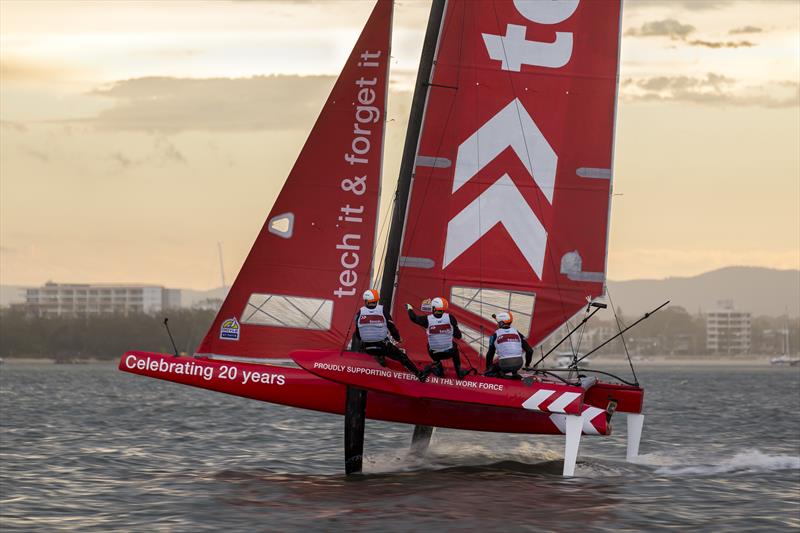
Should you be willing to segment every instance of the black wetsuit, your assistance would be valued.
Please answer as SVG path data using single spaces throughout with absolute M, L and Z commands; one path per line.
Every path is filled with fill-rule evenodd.
M 498 334 L 494 333 L 489 340 L 489 347 L 486 356 L 486 373 L 493 375 L 501 375 L 502 373 L 499 365 L 493 363 L 496 350 L 495 342 Z M 522 347 L 525 353 L 525 366 L 527 367 L 531 365 L 533 354 L 533 350 L 525 338 L 523 334 L 517 331 L 520 338 Z M 512 373 L 516 374 L 516 371 Z
M 355 332 L 353 338 L 352 349 L 374 356 L 383 364 L 382 358 L 385 357 L 398 361 L 413 374 L 419 376 L 421 373 L 414 363 L 409 359 L 406 353 L 391 342 L 389 338 L 382 341 L 374 342 L 368 342 L 362 341 L 357 324 L 359 323 L 360 311 L 355 314 Z M 400 333 L 392 319 L 386 306 L 384 306 L 383 311 L 387 327 L 392 338 L 397 342 L 401 342 Z
M 449 359 L 452 359 L 456 373 L 459 378 L 463 375 L 461 370 L 460 353 L 454 342 L 449 350 L 433 352 L 428 345 L 428 351 L 429 355 L 435 364 L 427 366 L 424 371 L 428 373 L 432 372 L 441 377 L 443 376 L 443 369 L 441 361 Z M 416 315 L 412 309 L 408 309 L 408 315 L 411 321 L 427 330 L 428 326 L 428 320 L 427 315 Z M 453 329 L 453 339 L 462 339 L 462 334 L 459 328 L 456 318 L 449 313 L 450 323 Z

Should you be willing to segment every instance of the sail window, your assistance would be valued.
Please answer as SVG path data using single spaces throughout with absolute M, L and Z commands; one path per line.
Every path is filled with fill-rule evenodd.
M 269 232 L 276 235 L 287 239 L 292 237 L 294 220 L 294 214 L 290 212 L 277 215 L 269 220 L 268 227 Z
M 535 302 L 535 294 L 527 292 L 454 286 L 451 290 L 451 303 L 471 313 L 493 322 L 492 314 L 504 311 L 511 311 L 514 316 L 514 326 L 524 335 L 528 336 Z
M 319 330 L 329 330 L 331 326 L 333 307 L 333 301 L 295 296 L 252 293 L 249 298 L 241 317 L 241 322 L 247 324 Z

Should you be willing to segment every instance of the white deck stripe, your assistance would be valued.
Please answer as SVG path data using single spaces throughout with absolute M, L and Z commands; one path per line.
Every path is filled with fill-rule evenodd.
M 582 413 L 583 423 L 582 430 L 585 435 L 600 435 L 599 431 L 590 422 L 599 415 L 605 413 L 604 410 L 594 407 L 589 407 Z M 562 414 L 551 414 L 549 418 L 551 421 L 558 429 L 562 433 L 566 433 L 566 415 Z
M 566 392 L 561 394 L 559 398 L 552 402 L 546 409 L 551 412 L 565 413 L 565 408 L 577 398 L 581 396 L 581 393 L 571 392 Z
M 582 413 L 583 419 L 583 430 L 584 434 L 591 434 L 596 435 L 600 433 L 595 426 L 591 422 L 595 417 L 606 412 L 604 410 L 596 407 L 589 407 Z
M 552 390 L 541 389 L 535 393 L 525 401 L 522 405 L 523 409 L 536 410 L 541 410 L 539 406 L 545 400 L 556 392 Z

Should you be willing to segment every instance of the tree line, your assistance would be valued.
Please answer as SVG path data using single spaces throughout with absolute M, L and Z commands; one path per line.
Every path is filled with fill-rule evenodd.
M 136 313 L 91 315 L 82 317 L 68 316 L 36 317 L 15 308 L 0 309 L 0 357 L 34 357 L 64 359 L 94 358 L 101 359 L 115 359 L 131 349 L 167 353 L 172 353 L 173 349 L 163 323 L 164 316 Z M 211 324 L 216 314 L 213 310 L 178 309 L 168 311 L 169 324 L 179 352 L 193 353 Z
M 81 317 L 67 316 L 35 317 L 18 308 L 1 308 L 0 313 L 0 357 L 34 357 L 64 359 L 95 358 L 102 359 L 115 359 L 125 352 L 132 349 L 165 353 L 172 353 L 173 349 L 163 323 L 164 315 L 134 314 L 106 314 Z M 692 315 L 678 305 L 663 309 L 625 334 L 625 344 L 632 354 L 651 355 L 687 354 L 698 355 L 706 353 L 705 318 L 700 315 Z M 750 354 L 783 354 L 785 342 L 784 329 L 789 328 L 789 353 L 796 353 L 800 347 L 800 322 L 796 319 L 763 316 L 752 318 Z M 168 311 L 169 323 L 179 352 L 192 354 L 213 321 L 216 311 L 206 309 L 181 309 Z M 574 344 L 580 343 L 580 353 L 585 353 L 640 317 L 624 315 L 618 308 L 619 327 L 613 317 L 589 322 L 582 336 L 578 331 L 571 337 Z M 625 348 L 618 338 L 606 346 L 599 354 L 622 354 Z M 561 339 L 561 335 L 555 335 L 549 345 Z M 569 349 L 570 343 L 564 343 L 560 348 Z

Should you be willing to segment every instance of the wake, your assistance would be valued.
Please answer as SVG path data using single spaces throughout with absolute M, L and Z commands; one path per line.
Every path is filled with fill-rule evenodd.
M 703 464 L 687 465 L 685 460 L 675 457 L 668 459 L 657 454 L 639 456 L 636 463 L 646 465 L 662 465 L 655 470 L 655 474 L 668 475 L 683 475 L 687 474 L 706 475 L 711 475 L 729 473 L 747 473 L 770 472 L 788 470 L 800 470 L 800 457 L 787 455 L 772 455 L 763 453 L 757 450 L 746 452 L 740 452 L 731 457 Z

